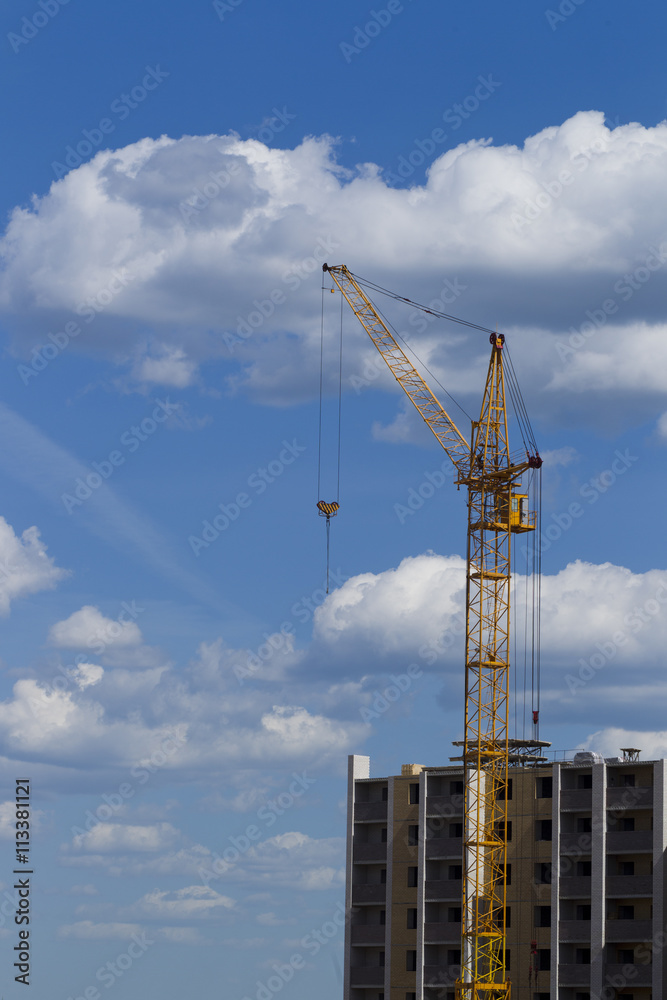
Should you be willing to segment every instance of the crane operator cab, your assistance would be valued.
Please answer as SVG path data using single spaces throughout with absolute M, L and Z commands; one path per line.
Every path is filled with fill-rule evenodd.
M 485 530 L 506 531 L 509 523 L 509 530 L 514 533 L 520 533 L 535 530 L 535 514 L 529 510 L 528 494 L 513 493 L 509 503 L 509 519 L 507 498 L 506 494 L 486 494 L 485 499 Z

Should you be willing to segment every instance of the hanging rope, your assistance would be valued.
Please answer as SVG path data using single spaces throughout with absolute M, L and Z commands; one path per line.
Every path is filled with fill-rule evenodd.
M 341 458 L 341 430 L 342 408 L 342 371 L 343 349 L 343 296 L 341 293 L 340 298 L 340 320 L 339 343 L 339 383 L 338 406 L 338 454 L 337 477 L 337 489 L 336 500 L 339 501 L 340 497 L 340 480 Z
M 326 593 L 329 594 L 330 566 L 330 536 L 331 518 L 337 515 L 340 505 L 341 433 L 342 411 L 342 359 L 343 297 L 341 296 L 339 358 L 338 417 L 337 468 L 337 480 L 336 501 L 330 502 L 318 499 L 317 504 L 319 515 L 326 518 Z M 319 412 L 318 453 L 317 494 L 319 499 L 321 493 L 323 409 L 324 381 L 324 296 L 325 288 L 323 284 L 322 292 L 320 346 Z
M 321 314 L 320 349 L 320 365 L 319 388 L 319 417 L 318 440 L 318 459 L 317 482 L 317 497 L 319 498 L 320 494 L 321 472 L 322 429 L 323 384 L 324 340 L 324 293 L 325 289 L 323 284 L 322 289 Z

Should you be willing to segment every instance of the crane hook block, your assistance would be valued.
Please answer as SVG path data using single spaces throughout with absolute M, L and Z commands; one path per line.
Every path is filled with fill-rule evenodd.
M 318 501 L 317 506 L 321 516 L 324 516 L 328 518 L 337 514 L 340 506 L 337 502 L 328 503 L 324 501 Z

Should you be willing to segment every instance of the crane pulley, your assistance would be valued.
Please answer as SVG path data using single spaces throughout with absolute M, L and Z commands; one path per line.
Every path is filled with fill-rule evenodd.
M 525 471 L 540 468 L 542 461 L 535 447 L 519 462 L 510 454 L 504 371 L 505 336 L 490 331 L 491 354 L 479 420 L 473 421 L 469 442 L 414 367 L 356 277 L 344 266 L 323 264 L 323 272 L 329 273 L 396 379 L 456 467 L 458 484 L 468 487 L 465 670 L 465 733 L 461 758 L 465 768 L 463 911 L 461 976 L 455 987 L 458 1000 L 510 1000 L 510 987 L 505 968 L 507 821 L 510 606 L 511 536 L 535 530 L 535 516 L 528 508 L 528 497 L 519 487 Z

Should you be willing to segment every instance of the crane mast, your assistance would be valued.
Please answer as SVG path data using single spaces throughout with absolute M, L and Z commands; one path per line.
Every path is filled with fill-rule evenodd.
M 505 965 L 506 916 L 507 796 L 509 756 L 508 712 L 509 704 L 510 570 L 511 540 L 513 533 L 534 530 L 535 524 L 527 509 L 527 497 L 519 492 L 521 475 L 528 469 L 541 467 L 538 454 L 513 464 L 509 447 L 503 366 L 504 335 L 491 334 L 491 354 L 479 420 L 473 423 L 469 444 L 409 360 L 357 280 L 345 266 L 322 265 L 324 271 L 329 273 L 394 375 L 456 467 L 458 484 L 468 488 L 465 668 L 465 726 L 462 757 L 465 775 L 461 974 L 456 986 L 456 1000 L 510 1000 L 510 988 Z

